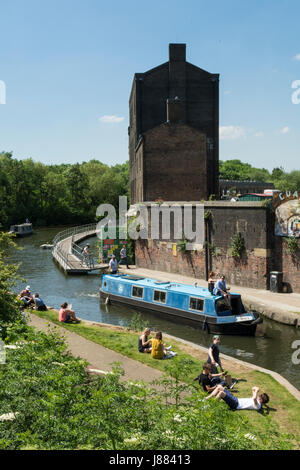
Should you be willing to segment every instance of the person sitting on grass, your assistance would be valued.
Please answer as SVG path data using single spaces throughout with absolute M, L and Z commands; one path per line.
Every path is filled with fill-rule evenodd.
M 35 306 L 35 310 L 42 311 L 47 311 L 47 308 L 42 299 L 40 298 L 38 293 L 35 293 L 33 297 L 34 302 Z
M 157 332 L 154 339 L 152 339 L 152 349 L 151 354 L 152 358 L 157 359 L 171 358 L 172 357 L 177 355 L 177 353 L 170 351 L 171 347 L 165 348 L 165 346 L 163 342 L 162 341 L 162 334 L 159 330 L 159 332 Z
M 263 404 L 267 404 L 269 401 L 269 396 L 265 393 L 258 395 L 259 387 L 252 387 L 252 397 L 246 398 L 238 398 L 234 396 L 227 390 L 221 385 L 218 385 L 215 390 L 213 390 L 209 396 L 205 397 L 205 399 L 209 399 L 212 397 L 217 397 L 218 400 L 223 399 L 228 406 L 233 410 L 254 410 L 259 411 Z
M 221 381 L 221 376 L 226 377 L 224 376 L 228 373 L 227 372 L 223 372 L 218 374 L 212 374 L 211 372 L 211 368 L 212 368 L 211 364 L 207 363 L 203 364 L 203 372 L 194 379 L 194 381 L 198 380 L 200 386 L 201 384 L 204 391 L 205 392 L 212 392 L 217 386 L 219 384 L 226 386 L 226 382 L 225 381 Z
M 59 322 L 70 323 L 74 321 L 74 322 L 78 323 L 81 321 L 75 316 L 75 312 L 70 308 L 68 308 L 68 303 L 66 302 L 61 305 L 61 308 L 59 312 Z
M 30 291 L 30 286 L 28 285 L 19 295 L 19 297 L 25 308 L 33 306 L 34 302 L 33 298 Z
M 153 350 L 152 349 L 151 345 L 152 339 L 148 339 L 148 335 L 149 336 L 151 332 L 150 328 L 146 328 L 141 336 L 140 336 L 138 344 L 138 351 L 142 353 L 149 353 Z

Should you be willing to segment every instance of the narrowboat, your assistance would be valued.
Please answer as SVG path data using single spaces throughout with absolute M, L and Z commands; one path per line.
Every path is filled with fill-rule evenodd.
M 166 281 L 160 281 L 148 278 L 125 274 L 103 274 L 100 289 L 100 297 L 107 301 L 124 303 L 133 307 L 146 309 L 164 315 L 170 315 L 197 323 L 210 333 L 236 335 L 244 335 L 251 336 L 255 334 L 257 324 L 263 322 L 257 313 L 246 312 L 239 294 L 231 293 L 232 298 L 230 310 L 226 301 L 219 295 L 212 295 L 207 288 Z
M 10 228 L 10 232 L 8 233 L 14 234 L 18 237 L 22 237 L 30 235 L 33 233 L 33 228 L 31 223 L 24 223 L 22 224 L 16 225 L 12 225 Z

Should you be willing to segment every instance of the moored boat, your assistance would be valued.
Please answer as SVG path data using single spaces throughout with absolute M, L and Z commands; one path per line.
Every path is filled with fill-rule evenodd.
M 231 293 L 231 304 L 232 310 L 230 310 L 225 300 L 219 295 L 212 295 L 207 288 L 166 281 L 165 282 L 139 276 L 123 274 L 119 275 L 103 274 L 100 290 L 100 297 L 111 302 L 121 302 L 137 308 L 141 308 L 153 311 L 163 315 L 169 315 L 193 321 L 197 323 L 211 333 L 237 335 L 255 335 L 257 324 L 262 322 L 261 318 L 253 312 L 246 312 L 239 294 Z
M 18 237 L 22 237 L 30 235 L 33 233 L 33 228 L 31 223 L 22 223 L 24 224 L 12 225 L 10 228 L 10 232 L 8 232 L 14 234 Z

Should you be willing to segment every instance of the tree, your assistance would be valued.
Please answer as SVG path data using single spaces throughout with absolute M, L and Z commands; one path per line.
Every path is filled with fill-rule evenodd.
M 20 278 L 17 274 L 18 266 L 11 264 L 7 264 L 6 260 L 7 256 L 7 251 L 9 248 L 16 247 L 15 243 L 12 240 L 10 235 L 0 231 L 0 321 L 2 325 L 16 321 L 19 317 L 20 307 L 15 294 L 11 291 L 16 282 Z

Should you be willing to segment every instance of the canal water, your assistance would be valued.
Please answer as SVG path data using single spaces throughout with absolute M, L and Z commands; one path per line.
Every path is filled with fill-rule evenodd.
M 126 326 L 136 311 L 126 306 L 106 305 L 100 301 L 99 295 L 100 275 L 95 273 L 81 276 L 67 276 L 58 267 L 52 259 L 51 250 L 44 250 L 40 248 L 41 244 L 50 243 L 56 234 L 66 227 L 38 228 L 33 236 L 17 240 L 17 244 L 23 250 L 10 252 L 10 262 L 21 263 L 20 273 L 27 281 L 18 284 L 15 291 L 20 291 L 25 285 L 30 284 L 32 292 L 38 292 L 47 305 L 57 308 L 65 301 L 71 303 L 77 315 L 83 319 Z M 300 329 L 288 326 L 264 319 L 262 330 L 263 336 L 248 337 L 222 336 L 221 340 L 220 349 L 223 353 L 275 371 L 279 373 L 300 389 L 300 365 L 292 364 L 292 355 L 294 351 L 291 346 L 295 340 L 300 340 Z M 200 328 L 182 323 L 178 324 L 169 319 L 162 318 L 154 314 L 146 313 L 142 310 L 141 315 L 148 323 L 150 327 L 206 347 L 211 344 L 211 336 Z M 97 237 L 89 239 L 91 249 L 97 260 Z

